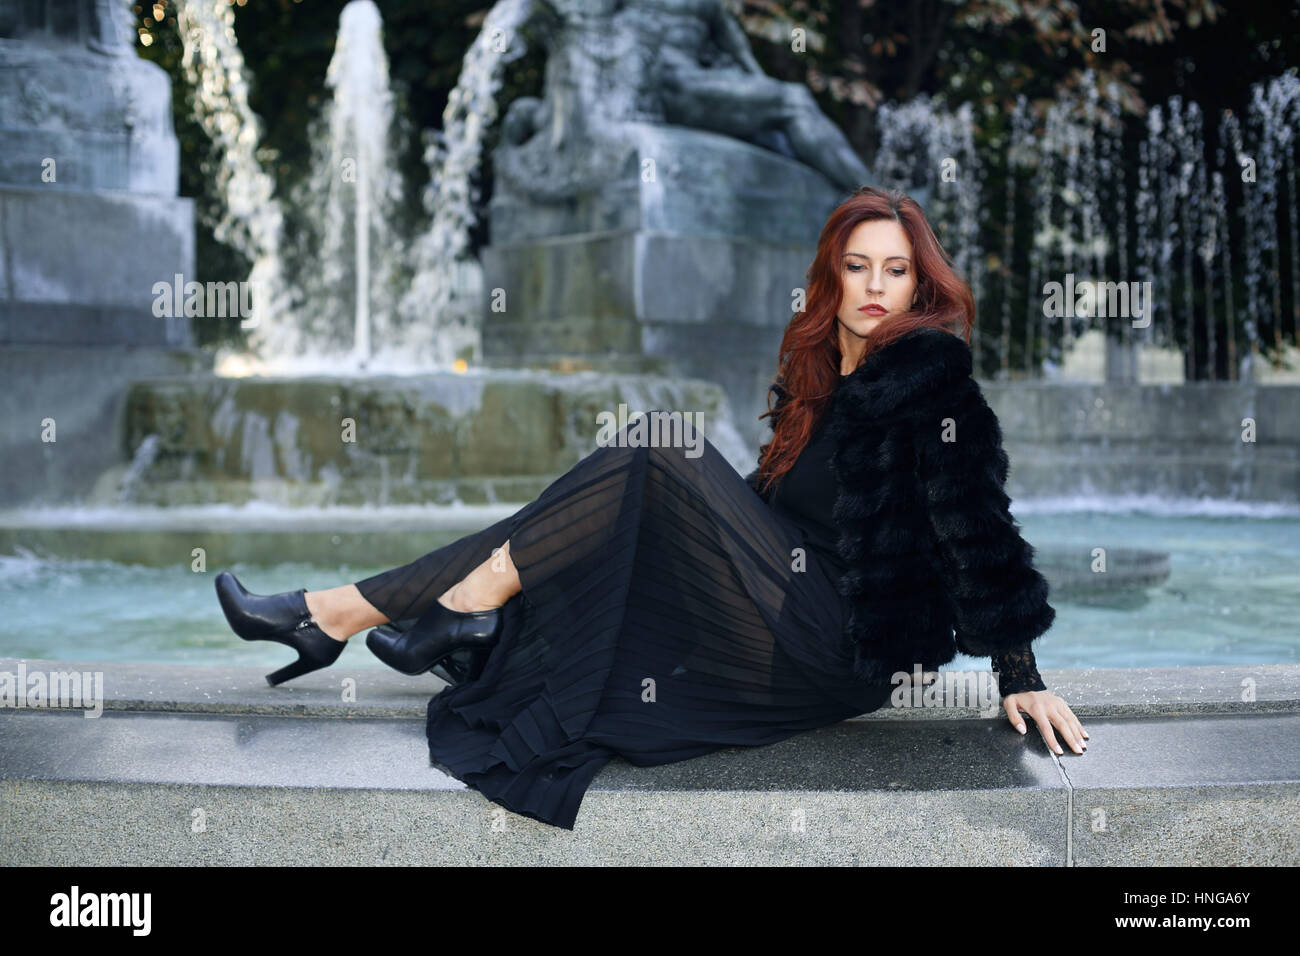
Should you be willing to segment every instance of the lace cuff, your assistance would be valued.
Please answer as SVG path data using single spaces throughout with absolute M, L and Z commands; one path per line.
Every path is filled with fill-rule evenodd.
M 1030 645 L 1026 645 L 992 656 L 992 669 L 998 673 L 999 692 L 1004 697 L 1011 694 L 1032 691 L 1042 691 L 1047 689 L 1037 669 L 1034 655 Z

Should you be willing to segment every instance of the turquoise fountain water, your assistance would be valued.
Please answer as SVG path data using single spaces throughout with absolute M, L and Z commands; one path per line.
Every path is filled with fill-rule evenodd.
M 1053 593 L 1057 623 L 1035 646 L 1041 668 L 1070 668 L 1295 663 L 1300 656 L 1300 512 L 1259 506 L 1189 506 L 1162 514 L 1125 510 L 1097 502 L 1077 501 L 1064 510 L 1058 501 L 1044 511 L 1027 501 L 1016 508 L 1027 539 L 1040 549 L 1069 548 L 1086 568 L 1093 543 L 1112 549 L 1127 547 L 1169 552 L 1170 577 L 1157 586 L 1091 594 Z M 268 666 L 284 663 L 286 649 L 237 641 L 213 607 L 210 574 L 194 572 L 179 562 L 164 568 L 107 561 L 41 558 L 29 553 L 0 557 L 0 644 L 6 655 L 73 660 L 112 660 Z M 395 539 L 392 564 L 294 563 L 231 566 L 250 589 L 265 594 L 304 587 L 318 589 L 352 582 L 419 555 L 409 539 Z M 354 639 L 349 664 L 381 667 L 359 641 Z M 950 668 L 987 669 L 988 662 L 959 657 Z M 76 605 L 74 617 L 52 610 Z

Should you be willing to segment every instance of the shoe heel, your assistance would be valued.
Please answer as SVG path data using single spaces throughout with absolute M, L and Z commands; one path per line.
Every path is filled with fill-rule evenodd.
M 270 686 L 276 686 L 286 681 L 315 670 L 321 669 L 322 665 L 301 655 L 297 660 L 270 674 L 266 675 L 266 680 Z

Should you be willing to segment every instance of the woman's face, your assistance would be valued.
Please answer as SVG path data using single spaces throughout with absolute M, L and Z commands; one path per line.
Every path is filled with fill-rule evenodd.
M 913 308 L 917 288 L 910 241 L 901 225 L 891 218 L 859 223 L 849 235 L 841 265 L 842 298 L 838 314 L 841 341 L 852 346 L 854 337 L 864 339 L 879 323 Z M 857 347 L 844 350 L 849 354 L 859 352 L 864 343 L 856 342 Z

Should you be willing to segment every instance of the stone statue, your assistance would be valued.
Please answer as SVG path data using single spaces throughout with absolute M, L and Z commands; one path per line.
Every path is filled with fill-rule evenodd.
M 195 348 L 195 317 L 155 312 L 157 284 L 179 289 L 195 279 L 194 199 L 179 196 L 180 147 L 172 127 L 171 81 L 162 67 L 137 55 L 130 0 L 0 0 L 0 221 L 0 366 L 6 370 L 6 386 L 59 423 L 60 455 L 47 455 L 31 429 L 17 422 L 0 422 L 1 499 L 18 502 L 72 501 L 89 494 L 97 477 L 120 461 L 123 447 L 122 410 L 128 387 L 134 379 L 176 375 L 212 366 L 212 358 Z
M 131 11 L 128 5 L 117 0 L 94 0 L 91 7 L 93 30 L 87 40 L 87 45 L 96 52 L 119 56 L 134 56 L 135 37 Z
M 542 198 L 566 196 L 599 182 L 621 157 L 617 125 L 622 122 L 664 123 L 708 130 L 781 152 L 819 171 L 841 190 L 851 190 L 867 182 L 871 175 L 838 128 L 821 111 L 807 87 L 767 77 L 754 58 L 744 33 L 719 0 L 535 0 L 527 26 L 537 31 L 548 52 L 543 97 L 516 99 L 503 121 L 505 155 L 497 157 L 499 172 L 516 191 Z
M 826 216 L 854 189 L 871 181 L 871 174 L 804 86 L 764 76 L 738 23 L 721 0 L 499 0 L 502 21 L 528 45 L 540 45 L 546 53 L 542 96 L 518 98 L 507 108 L 492 159 L 496 179 L 488 208 L 489 243 L 480 249 L 485 297 L 481 330 L 483 359 L 490 366 L 642 372 L 713 381 L 726 392 L 738 436 L 757 448 L 774 359 Z

